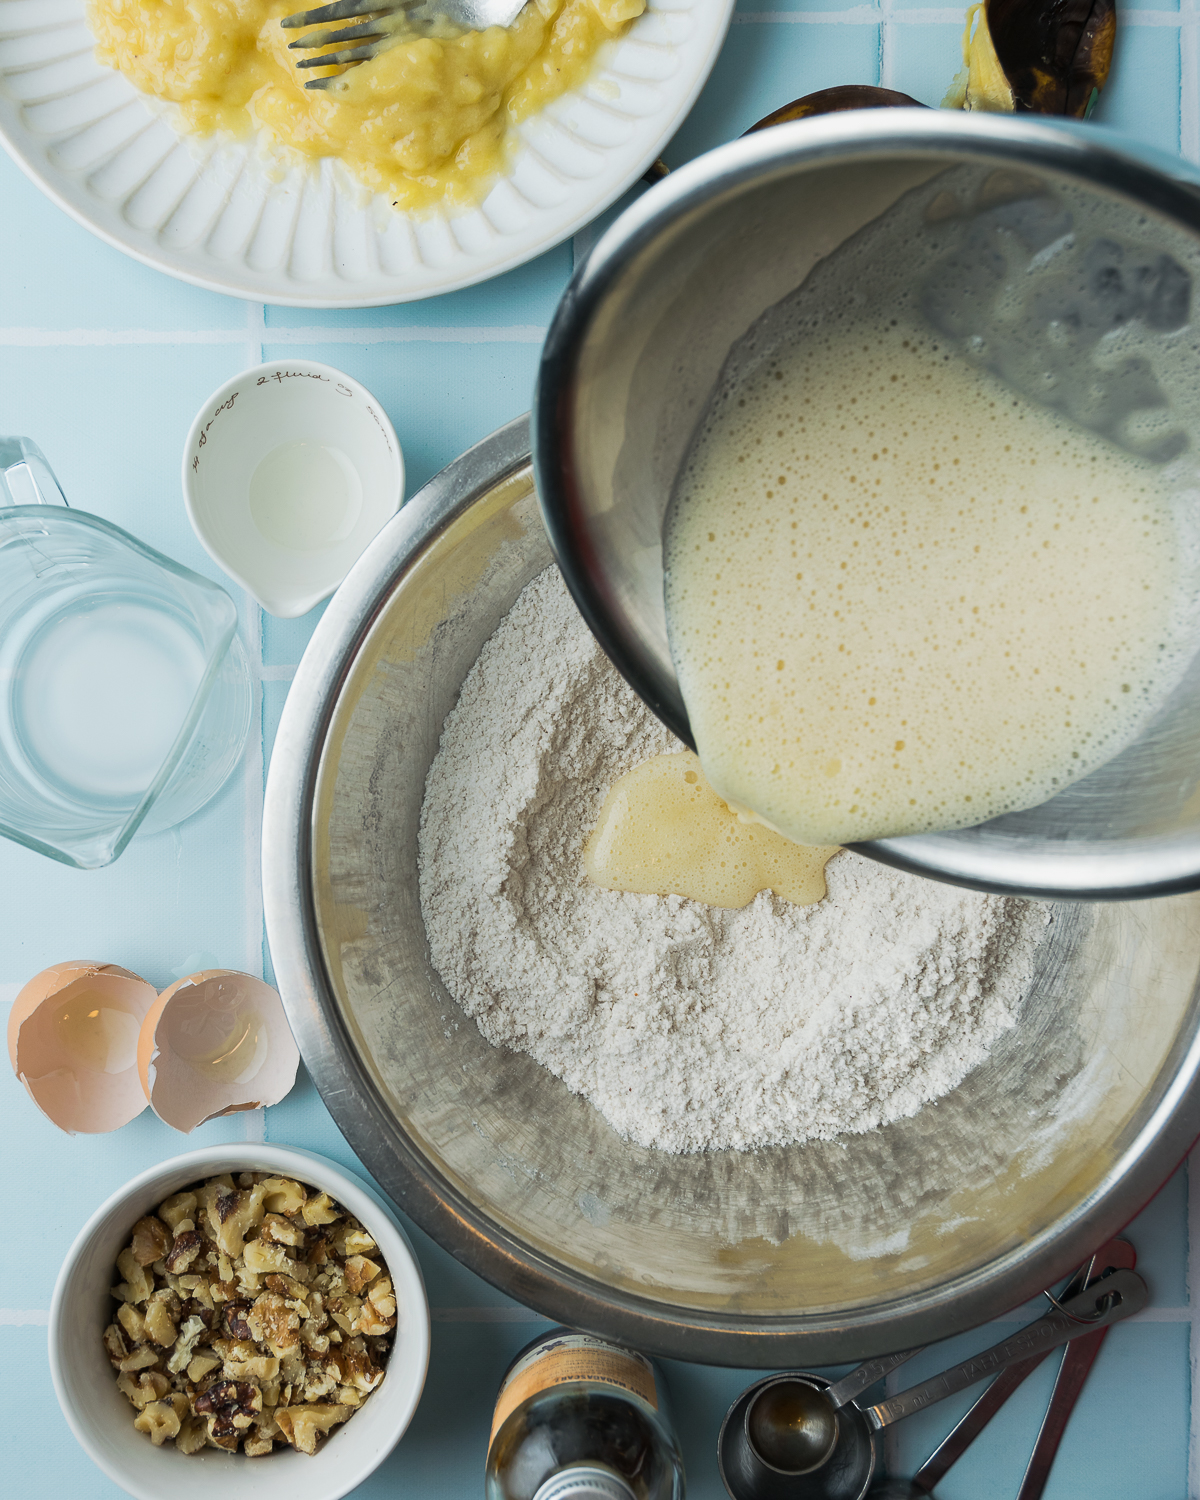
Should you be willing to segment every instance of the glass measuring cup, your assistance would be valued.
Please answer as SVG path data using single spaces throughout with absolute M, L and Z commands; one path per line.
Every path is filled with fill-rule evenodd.
M 0 436 L 0 834 L 77 868 L 99 868 L 117 858 L 137 831 L 160 831 L 187 819 L 215 794 L 240 759 L 249 728 L 252 694 L 248 663 L 236 635 L 236 607 L 224 589 L 163 556 L 99 517 L 70 509 L 45 458 L 30 439 Z

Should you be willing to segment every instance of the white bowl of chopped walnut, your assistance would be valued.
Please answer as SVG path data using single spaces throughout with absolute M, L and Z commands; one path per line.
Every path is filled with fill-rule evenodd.
M 327 1159 L 291 1147 L 232 1144 L 186 1153 L 141 1174 L 97 1210 L 71 1247 L 58 1277 L 50 1312 L 49 1349 L 56 1394 L 74 1433 L 97 1465 L 138 1500 L 211 1500 L 215 1483 L 227 1499 L 336 1500 L 362 1482 L 394 1448 L 416 1410 L 429 1360 L 429 1311 L 421 1274 L 408 1239 L 377 1193 Z

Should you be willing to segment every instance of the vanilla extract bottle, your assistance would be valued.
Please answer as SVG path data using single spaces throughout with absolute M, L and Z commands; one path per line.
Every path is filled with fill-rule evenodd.
M 504 1376 L 496 1402 L 487 1457 L 485 1488 L 487 1500 L 684 1500 L 684 1470 L 679 1446 L 663 1406 L 663 1391 L 653 1365 L 642 1355 L 601 1339 L 559 1328 L 533 1341 L 517 1355 Z

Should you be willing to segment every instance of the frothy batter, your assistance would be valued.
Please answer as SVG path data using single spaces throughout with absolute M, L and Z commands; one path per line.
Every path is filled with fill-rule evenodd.
M 701 760 L 714 789 L 801 843 L 830 844 L 967 825 L 1042 802 L 1119 751 L 1161 702 L 1187 662 L 1188 566 L 1174 511 L 1178 474 L 1116 446 L 1018 391 L 963 355 L 914 308 L 876 303 L 856 307 L 768 350 L 744 376 L 721 389 L 680 476 L 665 535 L 671 647 Z

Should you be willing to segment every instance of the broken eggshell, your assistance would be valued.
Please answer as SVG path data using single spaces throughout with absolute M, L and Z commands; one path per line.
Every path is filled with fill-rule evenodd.
M 187 1133 L 211 1118 L 278 1103 L 293 1087 L 300 1058 L 277 992 L 253 975 L 217 968 L 186 976 L 163 992 L 144 1019 L 137 1049 L 137 1067 L 144 1095 L 159 1118 L 176 1129 Z
M 139 1115 L 146 1105 L 137 1067 L 140 1026 L 156 1001 L 155 987 L 121 966 L 75 959 L 56 964 L 40 972 L 23 987 L 12 1004 L 7 1030 L 9 1055 L 13 1070 L 39 1109 L 51 1122 L 68 1133 L 102 1133 L 117 1129 Z

